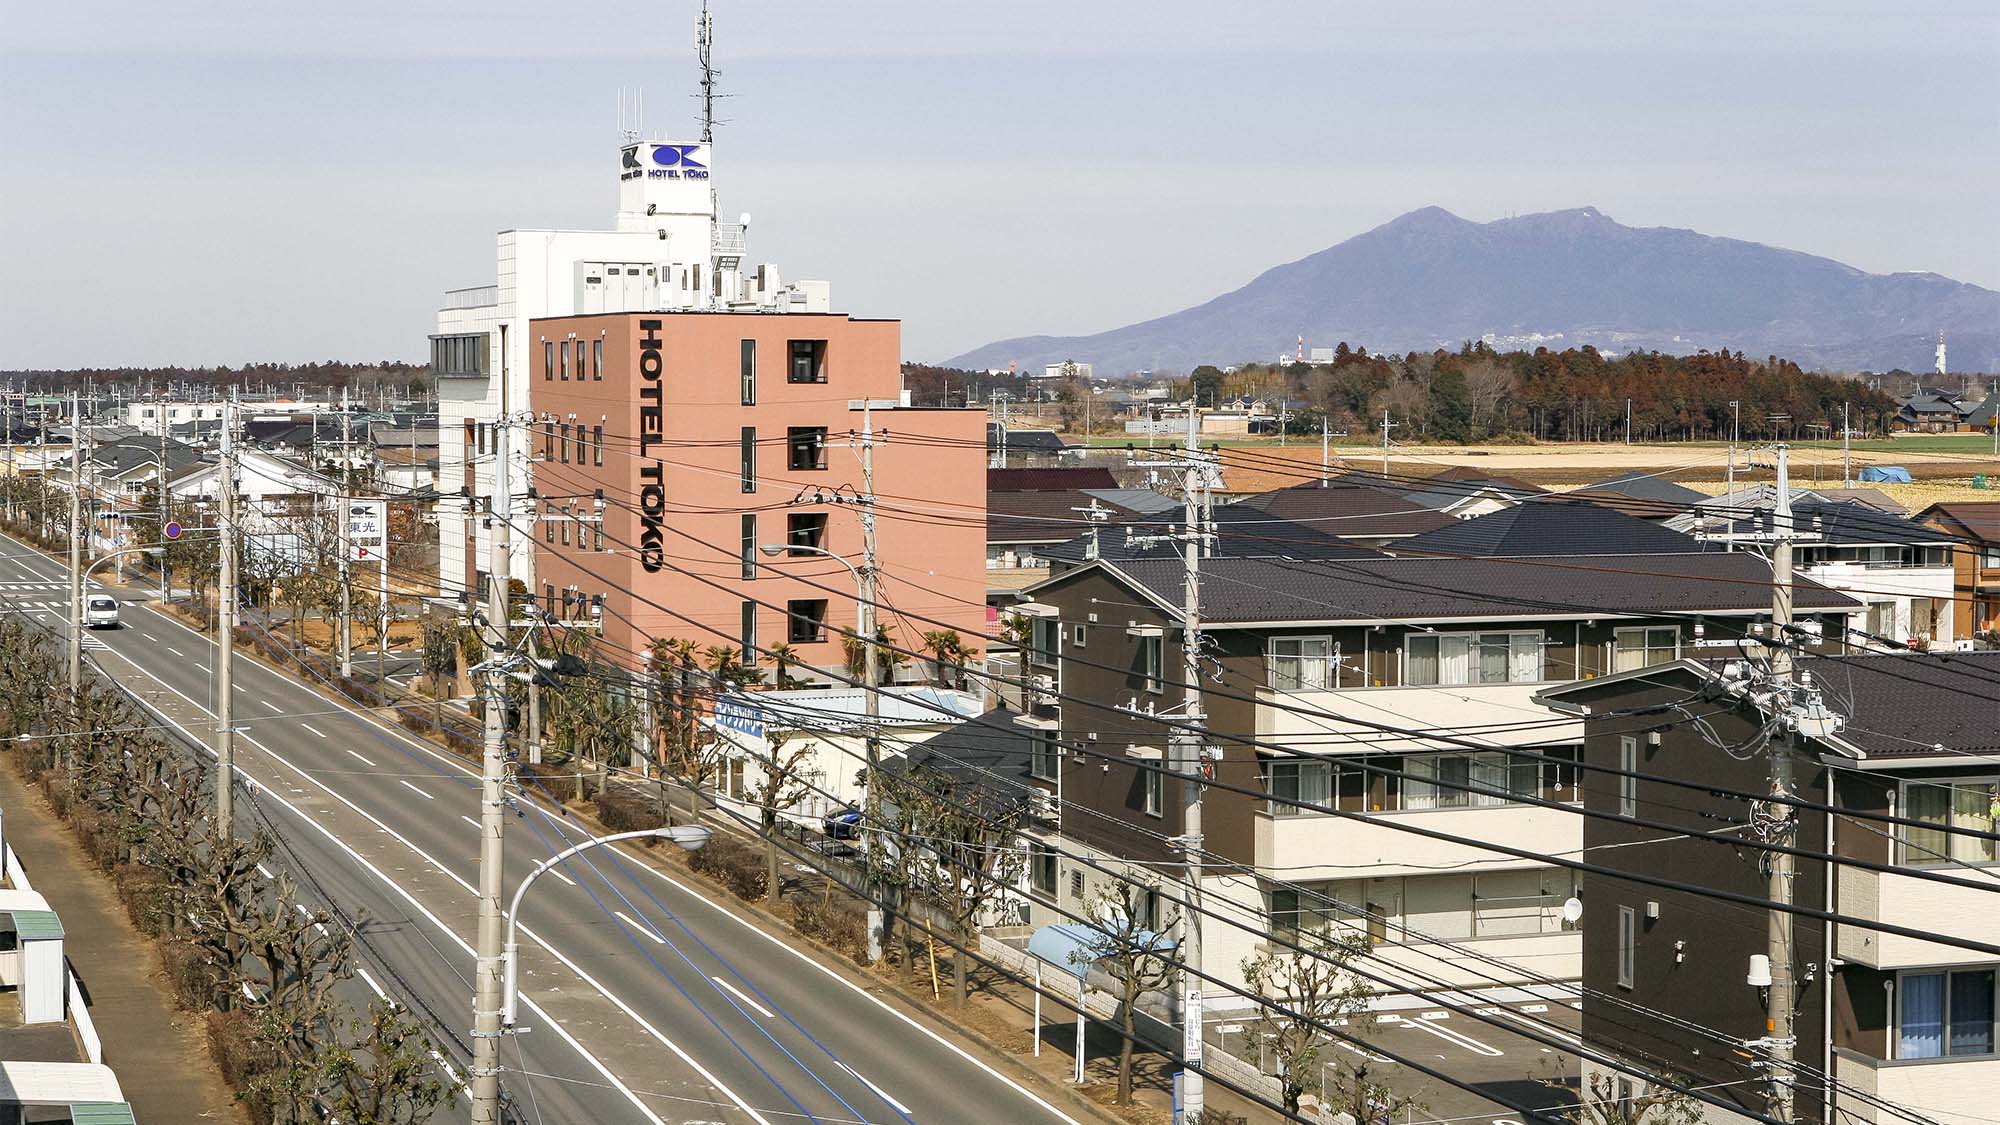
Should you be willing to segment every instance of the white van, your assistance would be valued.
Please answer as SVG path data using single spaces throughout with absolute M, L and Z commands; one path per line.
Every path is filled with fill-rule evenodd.
M 117 600 L 109 595 L 94 594 L 86 596 L 84 617 L 86 628 L 119 628 L 119 609 Z

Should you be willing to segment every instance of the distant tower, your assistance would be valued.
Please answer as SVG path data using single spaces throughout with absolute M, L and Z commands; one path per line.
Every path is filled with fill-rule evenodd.
M 1935 351 L 1935 373 L 1941 377 L 1947 375 L 1947 352 L 1944 334 L 1940 331 Z
M 1305 351 L 1302 333 L 1297 339 L 1296 361 L 1302 364 L 1305 360 Z
M 720 96 L 717 92 L 719 73 L 712 64 L 713 30 L 713 18 L 705 0 L 697 22 L 696 39 L 698 58 L 701 70 L 700 97 L 702 101 L 702 126 L 701 139 L 703 143 L 713 143 L 714 109 L 715 99 Z

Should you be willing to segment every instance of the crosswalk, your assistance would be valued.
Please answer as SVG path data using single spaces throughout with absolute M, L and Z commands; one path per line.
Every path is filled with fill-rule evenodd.
M 0 581 L 0 605 L 43 620 L 66 620 L 69 610 L 66 581 Z M 101 638 L 86 632 L 81 642 L 85 651 L 108 651 L 108 645 Z M 109 592 L 94 582 L 87 587 L 87 594 L 101 594 Z M 134 602 L 121 600 L 121 604 L 138 604 Z

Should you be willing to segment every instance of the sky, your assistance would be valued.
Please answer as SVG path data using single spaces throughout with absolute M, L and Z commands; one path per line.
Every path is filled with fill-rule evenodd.
M 753 213 L 752 259 L 778 262 L 788 278 L 828 278 L 837 310 L 903 320 L 905 357 L 934 362 L 1004 336 L 1095 332 L 1193 305 L 1412 209 L 1436 204 L 1472 220 L 1589 205 L 1628 225 L 1682 227 L 1829 256 L 1869 271 L 1926 270 L 2000 289 L 2000 5 L 1990 1 L 1404 0 L 1394 3 L 1214 0 L 714 0 L 724 101 L 713 165 L 725 215 Z M 423 358 L 442 290 L 493 281 L 495 231 L 517 227 L 609 227 L 616 204 L 617 91 L 644 88 L 649 129 L 695 137 L 694 0 L 490 0 L 478 5 L 417 0 L 205 0 L 200 5 L 110 0 L 0 0 L 0 369 Z

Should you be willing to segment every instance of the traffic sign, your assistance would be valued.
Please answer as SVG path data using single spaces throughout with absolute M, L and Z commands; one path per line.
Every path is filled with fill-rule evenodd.
M 182 526 L 176 521 L 170 521 L 163 526 L 162 533 L 167 540 L 177 540 L 180 536 L 182 532 Z

